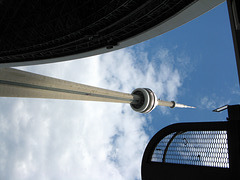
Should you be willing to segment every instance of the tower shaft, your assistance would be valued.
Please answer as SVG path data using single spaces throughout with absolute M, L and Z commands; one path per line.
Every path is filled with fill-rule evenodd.
M 9 68 L 2 68 L 0 71 L 0 97 L 18 97 L 39 98 L 60 99 L 77 100 L 94 101 L 109 102 L 122 103 L 126 103 L 130 104 L 133 110 L 142 113 L 148 113 L 152 111 L 157 105 L 163 106 L 167 106 L 172 108 L 176 107 L 187 108 L 194 108 L 192 107 L 181 104 L 177 104 L 173 101 L 166 101 L 158 100 L 155 94 L 151 89 L 145 88 L 138 88 L 134 90 L 131 94 L 114 91 L 81 84 L 54 78 L 36 74 L 15 69 Z
M 5 97 L 18 97 L 39 98 L 62 99 L 76 100 L 99 101 L 107 102 L 126 103 L 131 103 L 133 100 L 133 95 L 125 93 L 99 88 L 81 84 L 63 80 L 45 76 L 23 71 L 11 68 L 2 68 L 0 71 L 0 96 Z

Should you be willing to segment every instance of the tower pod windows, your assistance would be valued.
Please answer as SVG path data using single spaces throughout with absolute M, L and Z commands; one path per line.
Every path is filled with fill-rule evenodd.
M 139 89 L 135 89 L 132 93 L 132 95 L 136 95 L 134 96 L 139 98 L 138 99 L 134 101 L 135 102 L 130 104 L 132 109 L 137 112 L 144 113 L 148 113 L 150 112 L 156 107 L 158 103 L 157 98 L 154 92 L 151 90 L 147 88 L 137 88 Z

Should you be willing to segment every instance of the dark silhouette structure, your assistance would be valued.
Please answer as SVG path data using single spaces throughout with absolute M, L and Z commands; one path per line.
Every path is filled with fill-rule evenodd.
M 238 71 L 239 83 L 240 81 L 240 1 L 236 0 L 227 0 L 229 16 L 231 25 L 232 34 L 234 46 L 235 51 L 236 61 Z
M 156 36 L 175 28 L 189 21 L 214 7 L 224 0 L 211 0 L 213 1 L 203 0 L 199 1 L 193 0 L 108 0 L 101 1 L 97 0 L 87 0 L 83 1 L 75 0 L 50 0 L 33 1 L 21 0 L 17 1 L 13 0 L 2 0 L 0 4 L 0 67 L 7 67 L 11 66 L 46 63 L 80 58 L 107 52 L 135 44 Z
M 171 125 L 161 130 L 154 136 L 146 147 L 142 161 L 142 180 L 167 179 L 239 179 L 240 175 L 239 171 L 240 167 L 240 105 L 235 105 L 233 106 L 228 106 L 228 115 L 229 113 L 228 121 L 193 123 L 182 123 Z

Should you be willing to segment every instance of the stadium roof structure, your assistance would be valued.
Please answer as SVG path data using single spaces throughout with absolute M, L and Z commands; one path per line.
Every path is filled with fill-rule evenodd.
M 162 34 L 179 26 L 195 18 L 211 9 L 225 0 L 147 0 L 106 0 L 102 1 L 96 0 L 87 0 L 83 1 L 75 0 L 50 0 L 33 1 L 21 0 L 17 1 L 13 0 L 1 0 L 0 5 L 0 67 L 6 67 L 47 63 L 76 59 L 104 53 L 136 44 Z

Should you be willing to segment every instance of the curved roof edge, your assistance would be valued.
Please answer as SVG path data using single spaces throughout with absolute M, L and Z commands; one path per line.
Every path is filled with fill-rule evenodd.
M 162 34 L 180 26 L 192 20 L 220 4 L 224 2 L 226 0 L 198 0 L 174 16 L 164 22 L 152 28 L 151 28 L 144 32 L 130 38 L 121 42 L 118 42 L 118 45 L 110 49 L 105 48 L 101 48 L 96 50 L 91 51 L 73 55 L 56 58 L 52 58 L 43 60 L 39 60 L 27 62 L 11 63 L 1 64 L 0 67 L 13 67 L 18 66 L 35 65 L 48 63 L 52 63 L 71 60 L 83 58 L 87 57 L 101 54 L 113 51 L 133 45 L 147 40 Z

